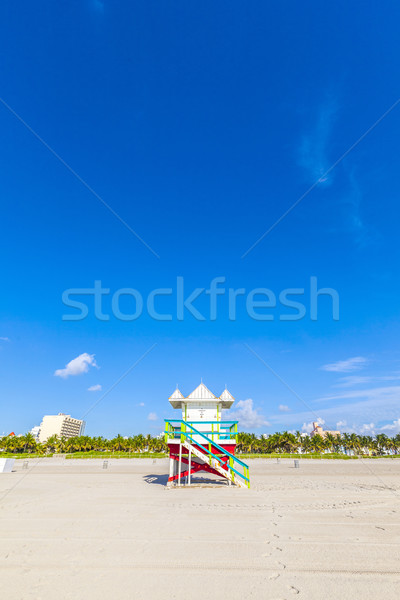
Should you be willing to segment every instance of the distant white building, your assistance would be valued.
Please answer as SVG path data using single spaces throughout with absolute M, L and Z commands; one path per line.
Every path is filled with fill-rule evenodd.
M 73 418 L 69 415 L 60 413 L 57 415 L 45 415 L 40 426 L 38 438 L 41 443 L 45 442 L 51 436 L 56 435 L 59 437 L 69 438 L 83 435 L 85 426 L 85 421 Z
M 33 437 L 34 437 L 36 441 L 39 441 L 39 438 L 40 426 L 34 426 L 31 430 L 30 432 Z

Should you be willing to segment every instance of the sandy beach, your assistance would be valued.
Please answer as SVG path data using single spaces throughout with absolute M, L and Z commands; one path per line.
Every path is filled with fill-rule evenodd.
M 67 460 L 60 458 L 30 460 L 28 471 L 23 469 L 23 460 L 16 461 L 15 473 L 0 475 L 0 526 L 1 590 L 4 597 L 41 600 L 68 599 L 136 599 L 265 598 L 279 600 L 297 597 L 311 599 L 377 598 L 396 599 L 400 592 L 400 461 L 388 459 L 342 461 L 304 460 L 296 470 L 292 460 L 250 460 L 252 488 L 248 490 L 229 487 L 223 482 L 207 486 L 200 476 L 194 479 L 195 486 L 169 489 L 165 487 L 168 464 L 165 459 L 110 460 L 105 470 L 101 460 Z

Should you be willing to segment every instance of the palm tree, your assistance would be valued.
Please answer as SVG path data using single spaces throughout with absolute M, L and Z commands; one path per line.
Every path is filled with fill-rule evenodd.
M 306 453 L 310 452 L 311 451 L 313 447 L 312 444 L 312 439 L 309 435 L 302 437 L 302 450 Z
M 320 453 L 325 448 L 325 444 L 324 439 L 321 435 L 317 434 L 311 438 L 311 442 L 310 444 L 313 450 Z
M 122 451 L 125 449 L 126 445 L 126 441 L 122 435 L 118 434 L 112 441 L 111 439 L 112 447 L 113 451 Z
M 376 435 L 376 437 L 377 447 L 380 454 L 384 454 L 386 450 L 387 452 L 389 440 L 387 436 L 384 433 Z
M 281 434 L 278 432 L 269 436 L 266 441 L 267 451 L 270 452 L 275 452 L 280 450 L 281 440 Z
M 281 448 L 284 452 L 288 452 L 289 453 L 293 451 L 298 448 L 298 443 L 295 435 L 286 431 L 282 433 L 281 440 Z
M 58 436 L 56 435 L 51 435 L 45 442 L 45 444 L 44 444 L 47 451 L 52 453 L 55 452 L 58 442 Z
M 20 437 L 14 436 L 9 435 L 5 437 L 4 445 L 5 451 L 11 453 L 15 453 L 22 450 L 21 439 Z
M 106 441 L 103 437 L 99 436 L 100 437 L 96 437 L 92 438 L 92 446 L 95 451 L 101 451 L 105 450 L 106 446 Z
M 400 450 L 400 433 L 393 438 L 394 440 L 394 448 L 395 454 L 398 454 Z
M 354 433 L 352 433 L 349 440 L 351 449 L 354 450 L 355 454 L 359 453 L 361 445 L 359 436 L 358 436 Z
M 138 451 L 141 452 L 143 451 L 146 445 L 146 441 L 143 435 L 142 434 L 138 434 L 140 435 L 135 436 L 135 440 Z
M 333 452 L 337 439 L 336 441 L 336 436 L 329 433 L 327 433 L 324 438 L 325 444 L 325 448 L 331 452 Z
M 36 450 L 37 443 L 35 437 L 30 433 L 26 434 L 20 438 L 21 444 L 23 444 L 23 451 L 26 452 L 30 453 Z
M 246 440 L 247 434 L 242 432 L 239 432 L 237 438 L 237 444 L 236 448 L 239 453 L 243 453 L 245 450 L 246 444 Z

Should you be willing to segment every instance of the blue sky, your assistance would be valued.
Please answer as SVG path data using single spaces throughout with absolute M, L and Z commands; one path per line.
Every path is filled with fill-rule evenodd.
M 368 132 L 400 97 L 398 24 L 400 13 L 398 3 L 350 5 L 342 0 L 329 7 L 318 2 L 162 2 L 90 0 L 55 3 L 4 0 L 0 7 L 1 102 L 0 181 L 2 270 L 0 312 L 0 432 L 24 432 L 39 423 L 43 414 L 64 412 L 87 419 L 87 434 L 113 435 L 160 431 L 163 418 L 175 416 L 167 400 L 177 384 L 187 395 L 202 379 L 214 393 L 221 393 L 226 384 L 236 399 L 235 413 L 244 429 L 259 432 L 305 428 L 317 418 L 344 431 L 396 432 L 400 429 L 399 218 L 398 142 L 400 103 Z M 303 320 L 280 322 L 281 307 L 264 311 L 275 318 L 269 321 L 252 320 L 240 302 L 234 322 L 227 316 L 227 295 L 218 297 L 217 319 L 207 316 L 208 297 L 203 294 L 195 304 L 207 317 L 200 322 L 186 311 L 184 320 L 156 321 L 145 314 L 133 321 L 119 321 L 111 312 L 111 296 L 121 288 L 135 288 L 145 300 L 153 288 L 177 288 L 177 277 L 184 277 L 185 290 L 208 288 L 214 277 L 225 277 L 225 288 L 269 288 L 277 296 L 285 288 L 305 288 Z M 63 291 L 70 288 L 92 288 L 96 280 L 111 292 L 103 301 L 109 321 L 95 319 L 91 302 L 86 320 L 64 321 Z M 330 298 L 320 298 L 318 320 L 310 320 L 309 291 L 311 276 L 340 295 L 340 318 L 333 320 Z M 318 185 L 249 252 L 245 254 L 314 183 Z M 175 295 L 157 299 L 159 310 L 173 312 Z M 366 136 L 329 172 L 329 168 L 367 132 Z M 54 374 L 79 357 L 65 377 Z M 123 298 L 120 309 L 129 312 L 131 299 Z M 115 386 L 116 382 L 146 353 L 145 357 Z

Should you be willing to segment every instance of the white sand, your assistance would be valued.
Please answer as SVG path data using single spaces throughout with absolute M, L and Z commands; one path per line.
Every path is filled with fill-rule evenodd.
M 16 472 L 0 476 L 0 496 L 10 490 L 0 503 L 0 589 L 2 598 L 47 600 L 82 599 L 110 600 L 139 599 L 258 599 L 279 600 L 292 598 L 341 600 L 396 599 L 400 598 L 400 460 L 302 461 L 299 469 L 293 469 L 293 460 L 249 460 L 252 490 L 221 486 L 166 489 L 164 484 L 168 470 L 167 460 L 111 460 L 106 471 L 101 460 L 44 459 L 30 471 L 23 470 L 23 461 L 16 461 Z

